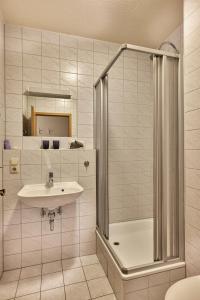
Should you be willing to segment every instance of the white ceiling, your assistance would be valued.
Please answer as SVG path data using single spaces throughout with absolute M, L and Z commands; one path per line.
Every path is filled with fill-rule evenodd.
M 122 43 L 130 43 L 152 47 L 157 47 L 182 21 L 182 0 L 0 0 L 1 6 L 6 22 L 61 32 L 88 37 Z

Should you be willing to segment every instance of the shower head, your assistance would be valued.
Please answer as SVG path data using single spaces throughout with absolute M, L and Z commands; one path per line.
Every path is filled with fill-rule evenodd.
M 176 52 L 178 55 L 179 53 L 179 52 L 177 48 L 172 42 L 168 41 L 164 41 L 163 44 L 162 42 L 158 49 L 161 50 L 163 49 L 161 48 L 165 45 L 171 46 Z
M 178 55 L 179 53 L 179 52 L 175 45 L 173 43 L 169 41 L 165 41 L 162 43 L 161 44 L 158 49 L 161 50 L 163 49 L 161 48 L 165 45 L 168 45 L 172 47 Z M 153 57 L 156 55 L 154 54 L 150 54 L 150 60 L 153 60 Z

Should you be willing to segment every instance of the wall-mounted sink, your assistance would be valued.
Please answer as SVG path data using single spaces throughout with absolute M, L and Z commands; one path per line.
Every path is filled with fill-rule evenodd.
M 39 184 L 25 185 L 18 193 L 18 195 L 24 203 L 25 204 L 32 207 L 54 209 L 58 207 L 63 206 L 76 200 L 82 193 L 84 189 L 76 182 L 56 182 L 58 183 L 54 183 L 52 187 L 48 187 L 44 184 Z

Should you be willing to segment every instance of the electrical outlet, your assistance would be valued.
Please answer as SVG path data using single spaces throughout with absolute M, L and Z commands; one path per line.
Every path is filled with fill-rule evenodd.
M 19 166 L 17 165 L 11 165 L 10 168 L 10 173 L 13 174 L 18 174 L 19 172 Z
M 12 157 L 10 160 L 10 174 L 15 174 L 19 173 L 19 159 L 15 157 Z

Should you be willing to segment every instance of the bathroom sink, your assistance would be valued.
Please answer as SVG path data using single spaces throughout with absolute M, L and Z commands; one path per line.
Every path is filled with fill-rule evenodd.
M 165 298 L 165 300 L 199 300 L 200 298 L 200 276 L 193 276 L 195 277 L 190 277 L 179 281 L 170 287 L 167 292 Z
M 83 187 L 81 186 L 76 182 L 56 182 L 58 183 L 54 183 L 52 187 L 48 187 L 44 184 L 40 184 L 24 185 L 24 187 L 18 192 L 18 196 L 20 197 L 24 204 L 29 205 L 27 206 L 42 208 L 54 209 L 58 207 L 63 206 L 74 201 L 81 195 L 83 191 Z

